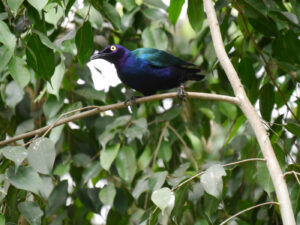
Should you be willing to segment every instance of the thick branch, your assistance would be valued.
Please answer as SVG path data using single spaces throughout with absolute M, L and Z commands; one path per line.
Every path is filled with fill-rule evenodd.
M 216 54 L 230 82 L 236 96 L 236 97 L 240 99 L 240 108 L 248 120 L 255 134 L 260 146 L 262 152 L 265 159 L 266 159 L 266 163 L 274 185 L 276 194 L 279 202 L 283 223 L 285 225 L 296 225 L 295 219 L 292 208 L 286 183 L 278 162 L 275 155 L 267 133 L 262 123 L 260 118 L 254 108 L 251 104 L 245 92 L 238 76 L 225 50 L 216 14 L 212 0 L 204 0 L 204 5 L 207 16 L 213 42 Z
M 118 109 L 123 108 L 128 106 L 123 102 L 118 103 L 104 106 L 89 106 L 88 108 L 90 110 L 73 115 L 66 118 L 63 118 L 54 122 L 54 123 L 36 130 L 29 132 L 10 138 L 6 140 L 0 141 L 0 146 L 6 145 L 15 141 L 23 139 L 42 134 L 51 129 L 60 125 L 79 119 L 91 116 L 99 113 L 105 111 Z M 236 97 L 214 94 L 205 93 L 187 92 L 187 98 L 194 98 L 208 100 L 216 100 L 229 102 L 234 104 L 239 105 L 239 101 Z M 161 100 L 167 98 L 177 98 L 177 92 L 173 92 L 169 93 L 160 94 L 139 98 L 136 101 L 136 103 L 151 102 L 149 101 Z

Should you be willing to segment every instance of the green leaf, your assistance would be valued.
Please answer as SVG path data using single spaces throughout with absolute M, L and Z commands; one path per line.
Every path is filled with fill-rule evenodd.
M 148 19 L 153 20 L 166 21 L 167 17 L 167 16 L 164 12 L 157 8 L 152 8 L 148 7 L 150 8 L 146 8 L 142 10 L 142 12 Z
M 5 225 L 6 223 L 5 222 L 5 218 L 3 214 L 1 212 L 0 214 L 0 225 Z
M 78 197 L 85 207 L 95 213 L 99 213 L 101 206 L 102 205 L 98 196 L 99 194 L 100 188 L 79 188 L 77 192 Z
M 136 5 L 135 0 L 119 0 L 119 2 L 127 9 L 125 10 L 131 11 Z
M 54 127 L 50 132 L 49 139 L 55 144 L 63 137 L 62 133 L 65 126 L 66 125 L 59 125 L 61 126 Z
M 0 64 L 0 71 L 2 71 L 8 63 L 13 55 L 13 50 L 10 49 L 4 45 L 0 47 L 0 59 L 1 57 Z
M 158 153 L 158 157 L 164 160 L 164 162 L 169 162 L 171 160 L 172 154 L 172 149 L 169 142 L 163 141 L 162 141 L 160 149 Z
M 116 195 L 116 189 L 114 185 L 113 184 L 109 184 L 107 185 L 102 189 L 101 190 L 99 193 L 99 198 L 103 204 L 111 206 L 113 206 L 114 199 Z
M 147 48 L 156 48 L 162 50 L 166 50 L 168 46 L 168 41 L 167 36 L 164 30 L 160 28 L 156 28 L 150 29 L 152 28 L 148 27 L 143 31 L 142 36 L 143 46 Z
M 48 199 L 45 211 L 46 216 L 49 216 L 55 214 L 59 208 L 65 205 L 68 195 L 68 181 L 66 180 L 62 181 L 54 188 Z
M 2 149 L 1 150 L 4 156 L 8 159 L 14 162 L 17 170 L 18 168 L 27 156 L 27 152 L 25 148 L 21 146 L 8 146 Z
M 28 0 L 29 3 L 35 8 L 39 11 L 40 11 L 44 8 L 48 1 L 49 0 Z
M 258 89 L 259 87 L 255 72 L 253 65 L 253 61 L 252 58 L 248 57 L 243 57 L 238 66 L 238 72 L 241 78 L 241 81 L 243 85 L 244 83 L 244 87 L 252 103 L 255 103 L 256 99 L 257 101 L 258 93 Z
M 157 207 L 159 207 L 163 212 L 165 209 L 168 205 L 171 199 L 172 193 L 170 189 L 165 187 L 164 188 L 154 191 L 151 196 L 151 199 Z
M 203 5 L 203 1 L 193 0 L 188 0 L 188 7 L 187 12 L 190 24 L 195 31 L 198 32 L 201 30 L 203 24 L 204 18 L 204 12 Z
M 117 157 L 116 161 L 116 165 L 118 173 L 122 179 L 123 179 L 127 182 L 131 182 L 133 179 L 136 172 L 136 161 L 135 154 L 134 150 L 130 147 L 128 146 L 124 146 L 120 151 Z
M 30 73 L 30 72 L 26 66 L 26 63 L 22 58 L 18 57 L 12 57 L 8 65 L 8 69 L 10 73 L 13 78 L 21 88 L 23 88 L 29 83 L 31 74 Z
M 41 217 L 43 216 L 43 212 L 40 208 L 37 203 L 28 201 L 24 202 L 22 202 L 18 204 L 18 208 L 20 212 L 24 215 L 25 219 L 32 225 L 40 225 L 41 223 Z
M 147 145 L 144 150 L 142 154 L 140 156 L 138 160 L 137 165 L 139 170 L 144 170 L 150 163 L 152 159 L 152 155 L 151 148 Z
M 43 174 L 50 174 L 52 170 L 55 159 L 56 153 L 55 148 L 53 143 L 50 139 L 46 138 L 38 138 L 31 144 L 30 145 L 28 149 L 28 161 L 31 166 L 37 171 Z
M 56 26 L 59 20 L 61 20 L 64 13 L 63 9 L 59 4 L 55 3 L 50 3 L 44 8 L 45 14 L 45 21 Z
M 59 100 L 59 92 L 64 75 L 65 71 L 65 67 L 64 62 L 61 62 L 60 64 L 56 66 L 53 76 L 51 77 L 51 81 L 47 83 L 47 89 L 48 93 L 55 95 L 58 100 Z
M 271 193 L 274 191 L 274 187 L 268 170 L 265 162 L 257 162 L 257 171 L 256 180 L 259 185 L 266 191 L 269 196 L 270 197 L 271 197 Z
M 226 176 L 226 173 L 222 165 L 218 164 L 215 164 L 207 169 L 200 179 L 203 187 L 206 192 L 215 197 L 218 198 L 220 197 L 222 192 L 223 186 L 222 176 Z
M 130 142 L 136 138 L 142 141 L 142 137 L 147 133 L 147 120 L 144 118 L 140 118 L 140 119 L 132 121 L 132 126 L 126 130 L 124 131 L 125 135 L 128 139 L 128 142 Z
M 138 180 L 132 192 L 132 196 L 137 200 L 143 192 L 148 191 L 149 189 L 149 180 L 147 178 L 143 177 L 143 178 Z
M 103 168 L 108 171 L 109 171 L 110 168 L 118 153 L 120 148 L 120 144 L 116 144 L 109 146 L 101 151 L 100 156 L 100 163 Z
M 79 62 L 83 65 L 89 60 L 93 50 L 93 31 L 91 25 L 89 21 L 86 21 L 78 30 L 75 37 L 75 41 L 78 53 L 78 58 Z
M 212 120 L 216 119 L 215 118 L 214 114 L 211 109 L 204 107 L 200 107 L 199 109 L 208 119 Z
M 168 11 L 169 13 L 169 19 L 172 24 L 175 25 L 177 21 L 181 11 L 181 9 L 183 5 L 185 0 L 171 0 L 170 2 L 170 6 Z
M 6 23 L 4 23 L 1 19 L 0 21 L 0 31 L 1 29 L 0 36 L 0 42 L 7 47 L 10 51 L 14 51 L 14 50 L 16 43 L 16 37 L 10 32 L 9 28 Z M 8 60 L 9 62 L 9 59 Z
M 125 116 L 121 116 L 117 118 L 110 124 L 106 126 L 106 130 L 111 130 L 121 127 L 125 125 L 131 120 L 131 116 L 127 115 L 123 115 Z
M 7 3 L 9 7 L 12 11 L 17 12 L 18 9 L 23 2 L 25 0 L 10 0 L 8 1 L 7 2 Z
M 92 162 L 87 164 L 85 169 L 84 170 L 82 174 L 82 180 L 81 178 L 80 186 L 82 186 L 88 182 L 91 179 L 95 177 L 100 173 L 102 169 L 99 162 L 95 160 L 95 161 Z
M 27 43 L 26 53 L 27 61 L 28 65 L 29 65 L 34 69 L 38 76 L 39 76 L 48 81 L 49 81 L 54 72 L 55 68 L 55 63 L 53 50 L 44 45 L 37 34 L 32 34 L 29 39 Z
M 166 10 L 168 9 L 167 4 L 166 6 L 162 0 L 142 0 L 143 3 L 159 8 Z
M 15 108 L 16 105 L 23 99 L 24 93 L 24 92 L 18 85 L 15 81 L 11 81 L 6 87 L 5 92 L 5 101 L 7 105 L 11 108 Z
M 15 168 L 14 167 L 10 167 L 7 171 L 7 175 L 8 179 L 12 185 L 19 189 L 24 189 L 22 190 L 30 191 L 36 194 L 39 194 L 42 186 L 42 181 L 40 177 L 37 172 L 30 167 L 21 166 L 18 170 L 16 174 L 15 172 Z
M 61 100 L 59 101 L 53 96 L 49 96 L 46 101 L 43 105 L 43 112 L 46 117 L 47 121 L 54 118 L 64 105 L 63 99 L 59 99 Z
M 68 173 L 70 170 L 71 165 L 72 161 L 67 161 L 69 162 L 64 162 L 60 164 L 58 164 L 55 168 L 53 172 L 53 174 L 61 177 L 62 176 Z
M 98 137 L 98 141 L 101 145 L 103 150 L 105 150 L 106 146 L 107 143 L 115 137 L 116 133 L 115 131 L 105 131 Z
M 231 103 L 225 102 L 218 102 L 218 107 L 220 112 L 224 115 L 228 117 L 229 119 L 234 120 L 236 117 L 237 113 L 237 109 L 235 105 Z
M 291 193 L 290 196 L 293 210 L 296 215 L 300 210 L 300 189 L 299 184 L 295 182 L 291 189 Z
M 287 123 L 287 125 L 285 125 L 285 128 L 290 132 L 295 135 L 295 136 L 300 137 L 300 128 L 299 124 L 295 123 Z
M 122 29 L 121 28 L 121 18 L 119 14 L 116 10 L 112 5 L 105 1 L 104 1 L 101 6 L 100 9 L 101 14 L 105 16 L 105 18 L 109 20 L 114 27 L 115 28 L 118 30 Z
M 271 116 L 274 105 L 275 97 L 273 84 L 272 86 L 270 83 L 266 83 L 261 89 L 260 92 L 259 101 L 260 111 L 262 116 L 265 121 L 269 121 L 271 120 Z
M 244 124 L 245 120 L 246 119 L 244 115 L 243 115 L 239 117 L 236 121 L 232 129 L 231 130 L 230 134 L 227 139 L 225 143 L 225 145 L 227 145 L 237 132 L 240 127 Z
M 92 100 L 96 100 L 100 101 L 105 102 L 106 97 L 106 93 L 105 95 L 104 91 L 98 91 L 93 88 L 89 87 L 85 87 L 75 90 L 75 93 L 85 98 L 85 99 Z
M 162 172 L 153 173 L 155 174 L 150 177 L 148 186 L 151 191 L 155 191 L 162 187 L 165 182 L 166 178 L 168 174 L 168 172 L 166 171 L 160 171 Z

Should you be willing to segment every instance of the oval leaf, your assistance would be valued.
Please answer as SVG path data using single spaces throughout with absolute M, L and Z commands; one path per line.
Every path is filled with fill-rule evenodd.
M 53 143 L 50 139 L 46 138 L 39 138 L 36 140 L 29 146 L 28 151 L 28 161 L 31 166 L 37 171 L 43 174 L 49 174 L 51 173 L 55 158 L 56 154 L 55 148 Z
M 269 121 L 271 120 L 271 116 L 274 105 L 275 98 L 274 93 L 274 87 L 269 82 L 262 87 L 260 91 L 259 102 L 260 111 L 262 116 L 265 121 Z
M 184 3 L 184 0 L 171 0 L 170 2 L 170 6 L 168 11 L 169 13 L 169 19 L 172 24 L 175 25 L 177 21 L 181 11 L 181 9 Z
M 151 199 L 157 207 L 159 207 L 163 212 L 168 205 L 171 199 L 172 193 L 170 189 L 165 187 L 166 188 L 162 188 L 153 192 L 151 196 Z
M 47 0 L 28 0 L 29 3 L 35 8 L 39 11 L 41 11 L 47 3 L 49 1 Z
M 128 146 L 126 146 L 122 148 L 119 153 L 116 160 L 116 164 L 117 170 L 121 178 L 128 182 L 130 182 L 133 180 L 136 170 L 136 161 L 135 154 L 134 150 L 130 147 Z
M 222 193 L 223 185 L 222 176 L 224 176 L 227 174 L 226 173 L 222 165 L 216 164 L 207 169 L 203 175 L 201 177 L 201 183 L 204 188 L 205 191 L 211 195 L 216 197 L 216 198 L 220 197 L 221 193 Z
M 10 167 L 7 172 L 7 176 L 9 180 L 10 183 L 14 186 L 19 189 L 24 189 L 22 190 L 30 191 L 38 195 L 40 191 L 42 186 L 42 181 L 40 177 L 36 171 L 30 167 L 25 167 L 21 166 L 17 171 L 17 173 L 15 173 L 15 169 L 14 167 Z
M 23 98 L 24 94 L 24 92 L 18 85 L 15 81 L 11 81 L 6 87 L 5 91 L 6 103 L 10 108 L 14 108 Z
M 41 223 L 41 217 L 43 216 L 43 212 L 40 208 L 37 203 L 33 202 L 32 202 L 26 201 L 28 202 L 22 202 L 18 204 L 18 208 L 19 210 L 30 224 L 33 225 L 40 225 Z
M 78 30 L 76 34 L 75 41 L 78 52 L 78 58 L 79 62 L 83 65 L 84 64 L 89 60 L 93 50 L 93 33 L 91 25 L 89 21 L 86 21 Z
M 103 204 L 111 206 L 113 205 L 114 199 L 116 195 L 116 189 L 114 185 L 113 184 L 109 184 L 105 186 L 99 193 L 99 198 Z
M 2 149 L 2 151 L 3 155 L 8 159 L 14 162 L 16 166 L 16 170 L 19 166 L 27 156 L 27 152 L 25 148 L 21 146 L 9 146 Z
M 100 158 L 100 163 L 103 168 L 108 171 L 110 168 L 112 163 L 115 159 L 119 151 L 120 145 L 121 144 L 114 144 L 116 145 L 109 146 L 101 151 Z
M 201 30 L 204 18 L 204 12 L 203 5 L 203 1 L 195 0 L 188 0 L 188 7 L 187 12 L 189 20 L 190 23 L 193 29 L 197 32 Z
M 54 54 L 53 50 L 44 45 L 37 34 L 32 34 L 27 43 L 26 54 L 27 62 L 35 71 L 38 75 L 39 76 L 48 81 L 49 81 L 54 72 L 55 67 L 55 63 Z
M 22 58 L 18 57 L 13 57 L 9 63 L 8 65 L 8 69 L 10 73 L 13 78 L 21 88 L 23 88 L 27 85 L 30 80 L 30 73 L 27 67 L 25 62 Z

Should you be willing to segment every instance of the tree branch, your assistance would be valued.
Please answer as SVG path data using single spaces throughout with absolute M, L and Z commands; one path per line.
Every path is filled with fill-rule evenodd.
M 53 128 L 66 123 L 94 115 L 104 111 L 118 109 L 123 108 L 129 105 L 123 102 L 113 104 L 104 106 L 90 106 L 79 109 L 71 112 L 72 113 L 84 110 L 89 110 L 84 112 L 83 112 L 70 116 L 66 118 L 61 118 L 53 123 L 42 128 L 13 137 L 2 141 L 0 141 L 0 147 L 19 140 L 42 134 Z M 238 105 L 240 103 L 238 98 L 229 96 L 223 95 L 204 93 L 190 92 L 186 92 L 188 98 L 194 98 L 206 100 L 215 100 L 224 101 Z M 144 97 L 138 98 L 136 101 L 137 104 L 151 101 L 160 100 L 167 98 L 177 98 L 177 92 L 173 92 L 169 93 L 160 94 Z M 65 115 L 70 114 L 66 113 Z
M 241 83 L 237 73 L 234 68 L 225 50 L 219 26 L 216 14 L 212 0 L 204 0 L 204 7 L 206 12 L 215 51 L 218 58 L 230 82 L 236 97 L 240 100 L 239 106 L 248 120 L 255 134 L 266 162 L 275 190 L 280 206 L 283 224 L 286 225 L 296 225 L 294 214 L 292 208 L 290 199 L 286 183 L 278 162 L 275 155 L 270 141 L 267 133 L 256 111 L 250 102 Z
M 235 217 L 236 217 L 246 212 L 259 207 L 267 205 L 279 205 L 279 203 L 277 202 L 264 202 L 266 203 L 262 203 L 248 208 L 241 211 L 230 217 L 221 223 L 220 225 L 224 225 L 225 224 Z

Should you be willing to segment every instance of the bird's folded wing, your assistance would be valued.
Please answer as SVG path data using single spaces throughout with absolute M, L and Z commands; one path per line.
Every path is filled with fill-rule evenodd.
M 179 67 L 184 66 L 182 67 L 188 66 L 186 67 L 193 66 L 197 67 L 196 66 L 192 64 L 186 62 L 166 52 L 159 50 L 151 48 L 140 48 L 133 51 L 132 50 L 132 54 L 136 57 L 140 59 L 146 60 L 152 65 L 158 67 L 162 67 L 175 66 Z

